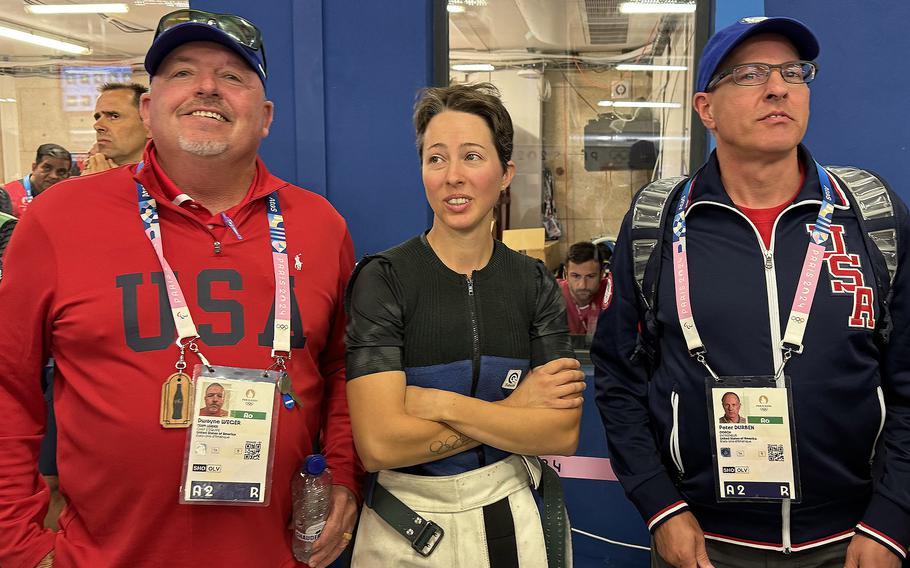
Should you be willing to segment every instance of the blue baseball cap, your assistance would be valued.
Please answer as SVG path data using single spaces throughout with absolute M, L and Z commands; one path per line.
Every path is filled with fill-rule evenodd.
M 178 47 L 186 43 L 198 41 L 206 41 L 218 43 L 234 51 L 244 59 L 257 74 L 265 86 L 267 76 L 264 46 L 259 29 L 245 18 L 230 14 L 220 14 L 190 9 L 174 11 L 161 18 L 153 42 L 146 55 L 144 65 L 150 76 L 154 76 L 157 70 L 168 54 Z
M 796 19 L 784 17 L 746 17 L 716 32 L 708 41 L 700 58 L 697 77 L 696 92 L 704 92 L 720 64 L 732 50 L 745 40 L 757 34 L 766 33 L 773 33 L 781 35 L 788 39 L 794 46 L 802 59 L 812 61 L 818 56 L 820 49 L 818 41 L 812 31 L 804 24 Z

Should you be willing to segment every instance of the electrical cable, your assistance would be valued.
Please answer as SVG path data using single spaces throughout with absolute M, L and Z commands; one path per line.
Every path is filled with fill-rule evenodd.
M 563 70 L 561 73 L 567 85 L 568 84 L 581 100 L 597 114 L 601 113 L 598 109 L 587 100 L 571 82 L 568 78 L 567 74 Z
M 650 547 L 613 540 L 580 530 L 573 527 L 571 531 L 588 537 L 597 540 L 605 542 L 609 544 L 645 551 L 651 551 Z

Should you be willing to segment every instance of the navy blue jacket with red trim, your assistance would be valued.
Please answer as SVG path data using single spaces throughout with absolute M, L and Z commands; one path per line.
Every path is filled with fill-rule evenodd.
M 791 358 L 785 369 L 791 380 L 802 499 L 785 510 L 781 503 L 718 503 L 715 494 L 704 367 L 689 356 L 677 317 L 672 270 L 672 222 L 665 222 L 656 310 L 658 358 L 652 363 L 635 354 L 645 310 L 634 280 L 630 214 L 623 223 L 612 262 L 615 297 L 600 317 L 591 352 L 596 369 L 597 403 L 606 429 L 614 471 L 652 531 L 663 521 L 682 511 L 692 510 L 707 536 L 764 548 L 799 550 L 820 542 L 849 538 L 857 528 L 905 558 L 910 536 L 910 287 L 910 222 L 906 205 L 889 190 L 895 211 L 900 256 L 890 309 L 894 325 L 887 348 L 879 346 L 874 328 L 883 313 L 871 261 L 853 210 L 839 202 L 833 216 L 832 231 L 804 339 L 804 352 Z M 806 177 L 796 200 L 779 215 L 768 251 L 750 221 L 736 209 L 723 187 L 714 154 L 697 177 L 687 218 L 687 245 L 692 309 L 711 365 L 718 375 L 772 375 L 780 358 L 780 344 L 809 240 L 809 226 L 815 222 L 820 204 L 820 184 L 811 156 L 800 146 Z M 665 207 L 676 207 L 678 186 Z

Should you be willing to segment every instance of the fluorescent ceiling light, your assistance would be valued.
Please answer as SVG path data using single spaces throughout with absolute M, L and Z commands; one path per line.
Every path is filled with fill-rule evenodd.
M 675 102 L 634 101 L 616 101 L 602 100 L 597 103 L 597 105 L 603 107 L 626 108 L 681 108 L 681 103 Z
M 92 52 L 86 45 L 69 41 L 65 41 L 19 29 L 13 28 L 4 23 L 0 23 L 0 37 L 3 37 L 65 52 L 80 55 L 86 55 Z
M 132 3 L 135 6 L 157 6 L 181 9 L 189 8 L 189 4 L 188 0 L 133 0 Z
M 452 4 L 447 4 L 447 11 L 450 13 L 464 13 L 466 10 L 465 6 Z
M 495 67 L 491 64 L 487 63 L 472 63 L 468 64 L 454 64 L 451 66 L 453 70 L 466 72 L 477 71 L 494 71 Z
M 686 71 L 689 67 L 681 65 L 664 65 L 642 64 L 624 64 L 616 65 L 616 70 L 621 71 Z
M 621 13 L 626 14 L 680 13 L 694 13 L 696 9 L 696 4 L 687 2 L 622 2 L 619 9 Z
M 650 141 L 687 141 L 690 139 L 685 136 L 663 136 L 636 134 L 615 134 L 613 135 L 587 135 L 583 136 L 583 141 L 588 142 L 634 142 L 639 140 Z
M 40 4 L 26 5 L 25 10 L 33 14 L 82 14 L 105 13 L 127 13 L 129 9 L 128 5 L 124 3 L 106 3 L 104 4 Z

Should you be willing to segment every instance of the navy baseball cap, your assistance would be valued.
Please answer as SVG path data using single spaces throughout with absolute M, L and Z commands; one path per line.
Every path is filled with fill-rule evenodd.
M 258 75 L 265 86 L 267 76 L 264 46 L 260 30 L 253 24 L 244 18 L 231 14 L 221 14 L 189 9 L 175 11 L 163 16 L 159 22 L 153 42 L 146 55 L 144 66 L 150 76 L 154 76 L 158 68 L 170 52 L 183 44 L 196 41 L 207 41 L 219 43 L 232 50 L 242 57 Z
M 773 33 L 781 35 L 788 39 L 794 46 L 802 59 L 812 61 L 818 56 L 820 50 L 818 40 L 808 27 L 796 19 L 784 17 L 746 17 L 716 32 L 707 42 L 700 59 L 697 77 L 696 92 L 704 92 L 715 73 L 718 66 L 731 51 L 745 40 L 757 34 L 766 33 Z

